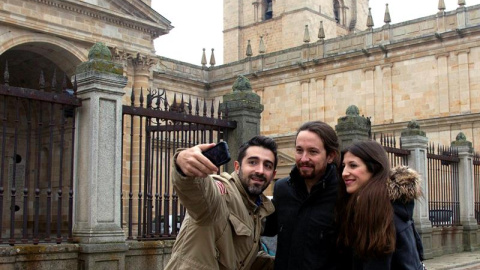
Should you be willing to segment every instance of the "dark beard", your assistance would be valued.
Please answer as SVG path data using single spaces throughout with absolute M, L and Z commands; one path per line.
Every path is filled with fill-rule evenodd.
M 259 196 L 264 191 L 266 187 L 262 186 L 250 185 L 248 185 L 249 177 L 246 177 L 245 179 L 240 167 L 238 175 L 241 183 L 248 195 L 253 196 Z M 262 178 L 265 180 L 266 180 L 264 176 L 257 176 Z
M 305 179 L 314 179 L 316 177 L 316 173 L 315 173 L 314 169 L 310 172 L 308 173 L 304 172 L 300 169 L 298 169 L 298 172 L 301 177 Z
M 246 190 L 249 195 L 257 196 L 261 194 L 262 194 L 263 190 L 264 190 L 263 187 L 253 186 L 249 186 L 245 187 L 245 184 L 244 186 Z

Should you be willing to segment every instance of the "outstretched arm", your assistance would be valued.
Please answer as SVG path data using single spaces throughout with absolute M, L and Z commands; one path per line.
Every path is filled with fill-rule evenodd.
M 177 152 L 174 158 L 174 167 L 172 175 L 173 179 L 173 186 L 182 204 L 187 210 L 190 216 L 198 223 L 206 224 L 214 221 L 215 217 L 222 214 L 222 197 L 213 179 L 208 175 L 217 172 L 218 168 L 209 161 L 201 152 L 214 146 L 214 144 L 202 144 Z

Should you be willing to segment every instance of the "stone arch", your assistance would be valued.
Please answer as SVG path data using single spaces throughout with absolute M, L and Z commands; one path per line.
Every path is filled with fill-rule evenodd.
M 346 15 L 345 10 L 346 12 L 344 0 L 333 0 L 333 9 L 334 19 L 338 24 L 345 25 L 346 21 Z
M 263 12 L 263 20 L 268 20 L 273 18 L 273 1 L 271 0 L 263 0 L 262 3 L 262 9 L 261 9 Z
M 60 38 L 39 34 L 27 34 L 14 37 L 0 44 L 0 70 L 3 72 L 6 61 L 8 61 L 10 76 L 11 80 L 15 80 L 16 76 L 22 74 L 15 74 L 15 65 L 22 65 L 21 69 L 24 76 L 31 76 L 31 78 L 26 78 L 22 79 L 23 84 L 13 85 L 30 88 L 37 88 L 32 86 L 33 81 L 38 82 L 39 74 L 41 69 L 49 74 L 45 74 L 45 79 L 47 83 L 53 74 L 55 68 L 58 77 L 65 75 L 69 78 L 74 75 L 77 66 L 88 59 L 88 51 L 79 47 L 75 44 Z
M 333 0 L 333 8 L 334 18 L 337 23 L 340 23 L 340 17 L 341 13 L 340 4 L 339 0 Z
M 17 36 L 11 39 L 5 41 L 4 43 L 0 44 L 0 55 L 6 51 L 12 48 L 23 44 L 30 43 L 44 43 L 59 47 L 68 52 L 77 59 L 80 63 L 88 60 L 88 48 L 85 50 L 78 48 L 75 44 L 63 39 L 49 35 L 37 34 L 24 34 L 26 35 Z

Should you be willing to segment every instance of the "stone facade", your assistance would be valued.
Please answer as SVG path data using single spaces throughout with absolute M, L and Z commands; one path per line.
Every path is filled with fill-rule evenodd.
M 197 82 L 208 81 L 209 90 L 205 93 L 209 98 L 218 97 L 231 91 L 230 86 L 237 75 L 246 75 L 250 80 L 254 91 L 260 95 L 264 106 L 261 125 L 261 133 L 275 137 L 279 141 L 282 153 L 292 156 L 294 130 L 307 120 L 322 120 L 333 126 L 349 105 L 357 105 L 361 114 L 371 118 L 372 131 L 393 134 L 398 138 L 407 121 L 417 120 L 426 132 L 430 141 L 436 144 L 448 145 L 459 132 L 464 132 L 467 137 L 472 139 L 475 151 L 480 151 L 480 87 L 477 80 L 479 74 L 480 6 L 471 6 L 433 15 L 398 24 L 388 25 L 350 35 L 315 42 L 275 52 L 254 56 L 208 69 L 208 75 L 204 76 L 186 64 L 161 59 L 162 66 L 157 70 L 161 77 L 153 82 L 163 88 L 180 89 L 186 76 Z M 229 41 L 225 39 L 225 46 L 230 48 Z M 268 37 L 265 43 L 269 48 Z M 163 78 L 169 78 L 166 83 Z
M 259 55 L 259 47 L 260 37 L 263 36 L 264 41 L 267 45 L 265 52 L 269 53 L 303 45 L 304 25 L 308 26 L 311 42 L 318 41 L 317 34 L 322 21 L 326 38 L 333 38 L 366 29 L 368 1 L 338 0 L 338 24 L 335 18 L 334 9 L 334 1 L 299 1 L 295 0 L 281 1 L 272 1 L 272 18 L 266 20 L 265 15 L 268 1 L 264 0 L 247 1 L 243 0 L 224 0 L 224 62 L 231 62 L 245 58 L 247 45 L 250 39 L 254 56 Z

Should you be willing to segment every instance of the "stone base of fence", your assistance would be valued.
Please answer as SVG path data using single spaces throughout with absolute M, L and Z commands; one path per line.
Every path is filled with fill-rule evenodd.
M 156 241 L 128 241 L 122 244 L 62 244 L 22 245 L 8 246 L 0 247 L 0 269 L 4 270 L 25 269 L 42 269 L 46 270 L 53 269 L 110 269 L 114 270 L 137 269 L 145 269 L 160 270 L 164 268 L 170 258 L 171 253 L 174 240 L 160 240 Z
M 454 226 L 452 227 L 433 227 L 432 232 L 432 247 L 433 257 L 437 257 L 446 254 L 456 253 L 464 251 L 463 244 L 463 226 Z
M 127 244 L 129 248 L 126 255 L 126 269 L 151 269 L 160 270 L 164 268 L 170 258 L 174 241 L 175 240 L 159 240 L 157 241 L 145 241 L 141 242 L 135 241 L 128 241 Z
M 43 269 L 47 270 L 52 269 L 78 269 L 79 254 L 80 246 L 77 244 L 52 244 L 30 245 L 32 244 L 24 245 L 19 244 L 14 246 L 6 246 L 0 247 L 0 269 L 4 270 L 25 269 Z

